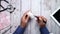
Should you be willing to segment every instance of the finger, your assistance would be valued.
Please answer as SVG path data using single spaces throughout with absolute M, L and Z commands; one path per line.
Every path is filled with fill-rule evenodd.
M 26 11 L 23 15 L 25 18 L 27 14 L 27 13 Z
M 39 23 L 43 22 L 42 18 L 39 16 L 38 21 Z
M 43 20 L 47 22 L 47 19 L 44 17 L 42 17 Z
M 41 18 L 40 16 L 39 16 L 35 16 L 37 19 L 38 21 L 40 17 Z
M 42 22 L 43 22 L 42 18 L 40 17 L 39 16 L 39 21 Z
M 26 18 L 27 16 L 28 11 L 29 13 L 29 10 L 27 11 L 23 14 L 23 18 Z
M 43 21 L 41 17 L 42 16 L 35 16 L 37 19 L 38 23 L 40 22 L 44 22 Z
M 22 15 L 26 15 L 30 10 L 26 10 L 28 11 L 24 11 L 26 12 Z
M 28 19 L 30 18 L 28 14 L 26 17 L 26 20 L 30 20 Z
M 25 20 L 27 21 L 25 22 L 28 22 L 30 17 L 27 15 Z
M 29 12 L 31 11 L 29 10 L 24 13 L 25 15 Z
M 36 16 L 37 20 L 42 20 L 41 16 Z
M 48 22 L 47 21 L 47 19 L 46 18 L 42 16 L 41 18 L 42 18 L 44 23 Z

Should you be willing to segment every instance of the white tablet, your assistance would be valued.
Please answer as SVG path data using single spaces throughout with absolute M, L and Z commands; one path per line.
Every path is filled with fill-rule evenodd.
M 60 7 L 58 8 L 56 8 L 58 9 L 54 11 L 51 15 L 52 19 L 60 26 Z

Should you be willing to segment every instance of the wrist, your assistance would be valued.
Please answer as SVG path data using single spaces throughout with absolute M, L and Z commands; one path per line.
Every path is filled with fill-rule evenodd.
M 19 25 L 23 28 L 25 28 L 25 26 L 23 24 Z
M 27 27 L 26 26 L 26 24 L 22 22 L 21 22 L 20 26 L 23 28 Z
M 40 28 L 43 28 L 47 25 L 45 23 L 40 23 Z

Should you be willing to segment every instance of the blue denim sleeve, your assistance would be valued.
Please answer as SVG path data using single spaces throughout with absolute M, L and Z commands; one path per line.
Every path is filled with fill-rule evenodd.
M 18 27 L 14 33 L 12 34 L 23 34 L 25 29 L 26 28 L 22 28 L 21 26 L 18 26 Z
M 41 34 L 49 34 L 49 32 L 47 28 L 45 26 L 44 28 L 40 28 L 40 30 Z

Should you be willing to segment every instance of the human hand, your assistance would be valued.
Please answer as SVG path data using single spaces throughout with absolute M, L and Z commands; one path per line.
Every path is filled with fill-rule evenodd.
M 30 16 L 26 14 L 30 11 L 28 11 L 24 13 L 21 19 L 21 25 L 19 25 L 23 28 L 25 28 L 27 25 L 30 17 L 28 17 Z
M 45 17 L 41 16 L 35 16 L 37 17 L 37 21 L 40 27 L 42 28 L 46 26 L 47 19 Z

